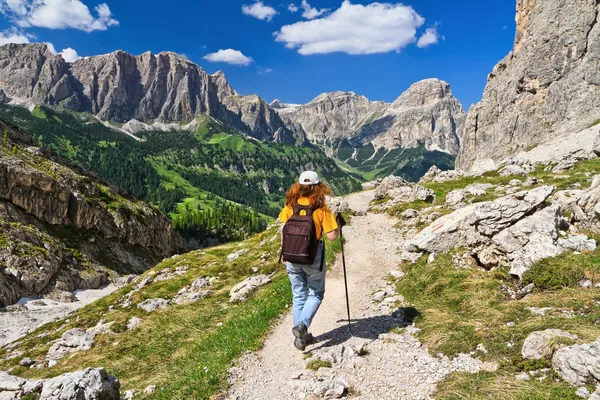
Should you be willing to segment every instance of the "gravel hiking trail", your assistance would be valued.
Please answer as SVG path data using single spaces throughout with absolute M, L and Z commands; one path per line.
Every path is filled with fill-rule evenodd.
M 291 311 L 276 325 L 261 350 L 242 356 L 230 370 L 230 388 L 224 399 L 232 400 L 352 398 L 359 399 L 430 399 L 437 383 L 450 373 L 456 371 L 475 372 L 493 367 L 464 355 L 452 360 L 444 356 L 434 356 L 412 335 L 418 330 L 410 323 L 415 310 L 404 306 L 402 297 L 395 294 L 393 286 L 389 281 L 390 272 L 398 268 L 403 240 L 402 236 L 394 226 L 399 221 L 384 214 L 365 213 L 366 215 L 352 217 L 351 225 L 343 229 L 353 334 L 349 335 L 341 254 L 333 266 L 328 266 L 325 297 L 310 329 L 317 341 L 302 352 L 293 347 Z M 346 198 L 352 210 L 366 212 L 374 194 L 373 190 L 350 195 Z M 311 359 L 327 360 L 331 367 L 314 371 L 305 367 Z M 403 330 L 393 329 L 407 327 Z

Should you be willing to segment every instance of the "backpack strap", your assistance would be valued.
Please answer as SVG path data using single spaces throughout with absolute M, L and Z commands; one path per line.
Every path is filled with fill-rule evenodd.
M 320 272 L 324 271 L 323 270 L 326 255 L 325 254 L 325 241 L 323 237 L 321 241 L 322 247 L 322 254 L 320 266 Z

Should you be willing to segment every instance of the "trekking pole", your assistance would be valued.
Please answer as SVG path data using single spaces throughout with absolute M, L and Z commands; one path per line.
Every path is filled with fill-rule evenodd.
M 344 243 L 342 230 L 343 226 L 340 226 L 340 239 L 341 245 L 342 259 L 344 275 L 345 290 L 346 298 L 347 309 L 348 321 L 348 326 L 350 334 L 351 335 L 353 335 L 352 332 L 350 312 L 349 297 L 348 291 L 347 276 L 344 248 Z

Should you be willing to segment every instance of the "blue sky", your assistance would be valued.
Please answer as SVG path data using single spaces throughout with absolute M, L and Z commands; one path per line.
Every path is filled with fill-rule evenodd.
M 466 108 L 480 99 L 488 74 L 496 63 L 510 51 L 514 37 L 515 0 L 473 0 L 455 1 L 441 0 L 393 2 L 377 5 L 367 0 L 347 0 L 344 7 L 341 0 L 308 0 L 308 8 L 302 8 L 301 0 L 264 0 L 257 7 L 254 0 L 100 0 L 0 0 L 0 41 L 51 42 L 57 51 L 68 48 L 74 49 L 80 57 L 101 54 L 119 49 L 134 53 L 172 51 L 181 53 L 211 72 L 223 70 L 232 86 L 241 94 L 257 93 L 268 101 L 278 98 L 288 103 L 306 103 L 322 92 L 340 90 L 363 94 L 372 100 L 393 101 L 414 82 L 425 78 L 436 77 L 450 82 L 455 94 Z M 221 49 L 235 50 L 252 59 L 245 66 L 209 61 L 204 57 Z M 429 39 L 436 38 L 438 42 L 421 48 L 414 43 L 430 28 Z M 292 2 L 299 9 L 294 14 L 287 9 Z M 238 53 L 230 53 L 237 62 L 243 62 Z M 329 10 L 317 16 L 322 9 Z

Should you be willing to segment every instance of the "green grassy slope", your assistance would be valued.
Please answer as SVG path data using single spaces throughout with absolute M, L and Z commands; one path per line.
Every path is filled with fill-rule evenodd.
M 372 144 L 359 147 L 354 147 L 346 140 L 334 144 L 334 155 L 340 162 L 343 167 L 362 176 L 367 180 L 372 180 L 391 175 L 400 176 L 409 181 L 417 181 L 428 171 L 431 166 L 436 165 L 443 170 L 453 169 L 455 157 L 446 153 L 426 150 L 422 147 L 411 149 L 398 149 L 388 150 L 381 148 L 376 150 Z
M 105 127 L 89 115 L 36 107 L 32 113 L 23 108 L 0 105 L 0 118 L 26 128 L 43 144 L 59 154 L 93 171 L 111 183 L 126 190 L 136 197 L 149 201 L 171 216 L 181 233 L 190 238 L 201 240 L 207 237 L 215 237 L 223 241 L 238 240 L 262 230 L 279 212 L 285 191 L 301 171 L 309 168 L 317 170 L 339 195 L 360 189 L 360 177 L 343 171 L 319 149 L 262 142 L 243 135 L 208 117 L 198 117 L 196 131 L 144 132 L 141 142 L 122 133 Z
M 248 240 L 168 258 L 138 278 L 135 282 L 96 302 L 77 311 L 67 319 L 46 325 L 23 338 L 11 349 L 0 349 L 0 370 L 12 369 L 13 374 L 30 378 L 46 378 L 92 366 L 101 365 L 120 380 L 123 391 L 134 388 L 141 389 L 154 384 L 159 386 L 159 390 L 146 398 L 161 399 L 205 399 L 217 394 L 227 387 L 228 370 L 233 360 L 249 350 L 257 350 L 279 315 L 287 310 L 291 302 L 291 292 L 284 266 L 278 263 L 280 244 L 280 226 L 275 224 L 266 231 Z M 54 340 L 60 338 L 65 331 L 75 328 L 89 329 L 101 321 L 113 323 L 109 333 L 98 335 L 92 349 L 66 357 L 53 367 L 43 369 L 25 368 L 17 364 L 22 358 L 43 359 Z M 171 299 L 184 287 L 188 286 L 198 277 L 216 278 L 208 289 L 213 291 L 208 297 L 187 305 L 176 305 L 147 314 L 136 305 L 149 298 Z M 249 296 L 247 303 L 229 302 L 229 290 L 247 277 L 256 274 L 269 274 L 272 281 Z M 190 267 L 186 273 L 168 280 L 155 280 L 140 290 L 133 292 L 140 280 L 183 266 Z M 340 244 L 339 239 L 335 242 L 327 242 L 328 263 L 333 263 Z M 129 331 L 126 326 L 131 317 L 142 318 L 141 326 Z M 247 251 L 236 260 L 228 261 L 226 256 L 240 250 Z M 14 351 L 22 351 L 23 355 L 9 360 L 3 357 Z M 132 305 L 121 306 L 121 299 L 129 293 Z

